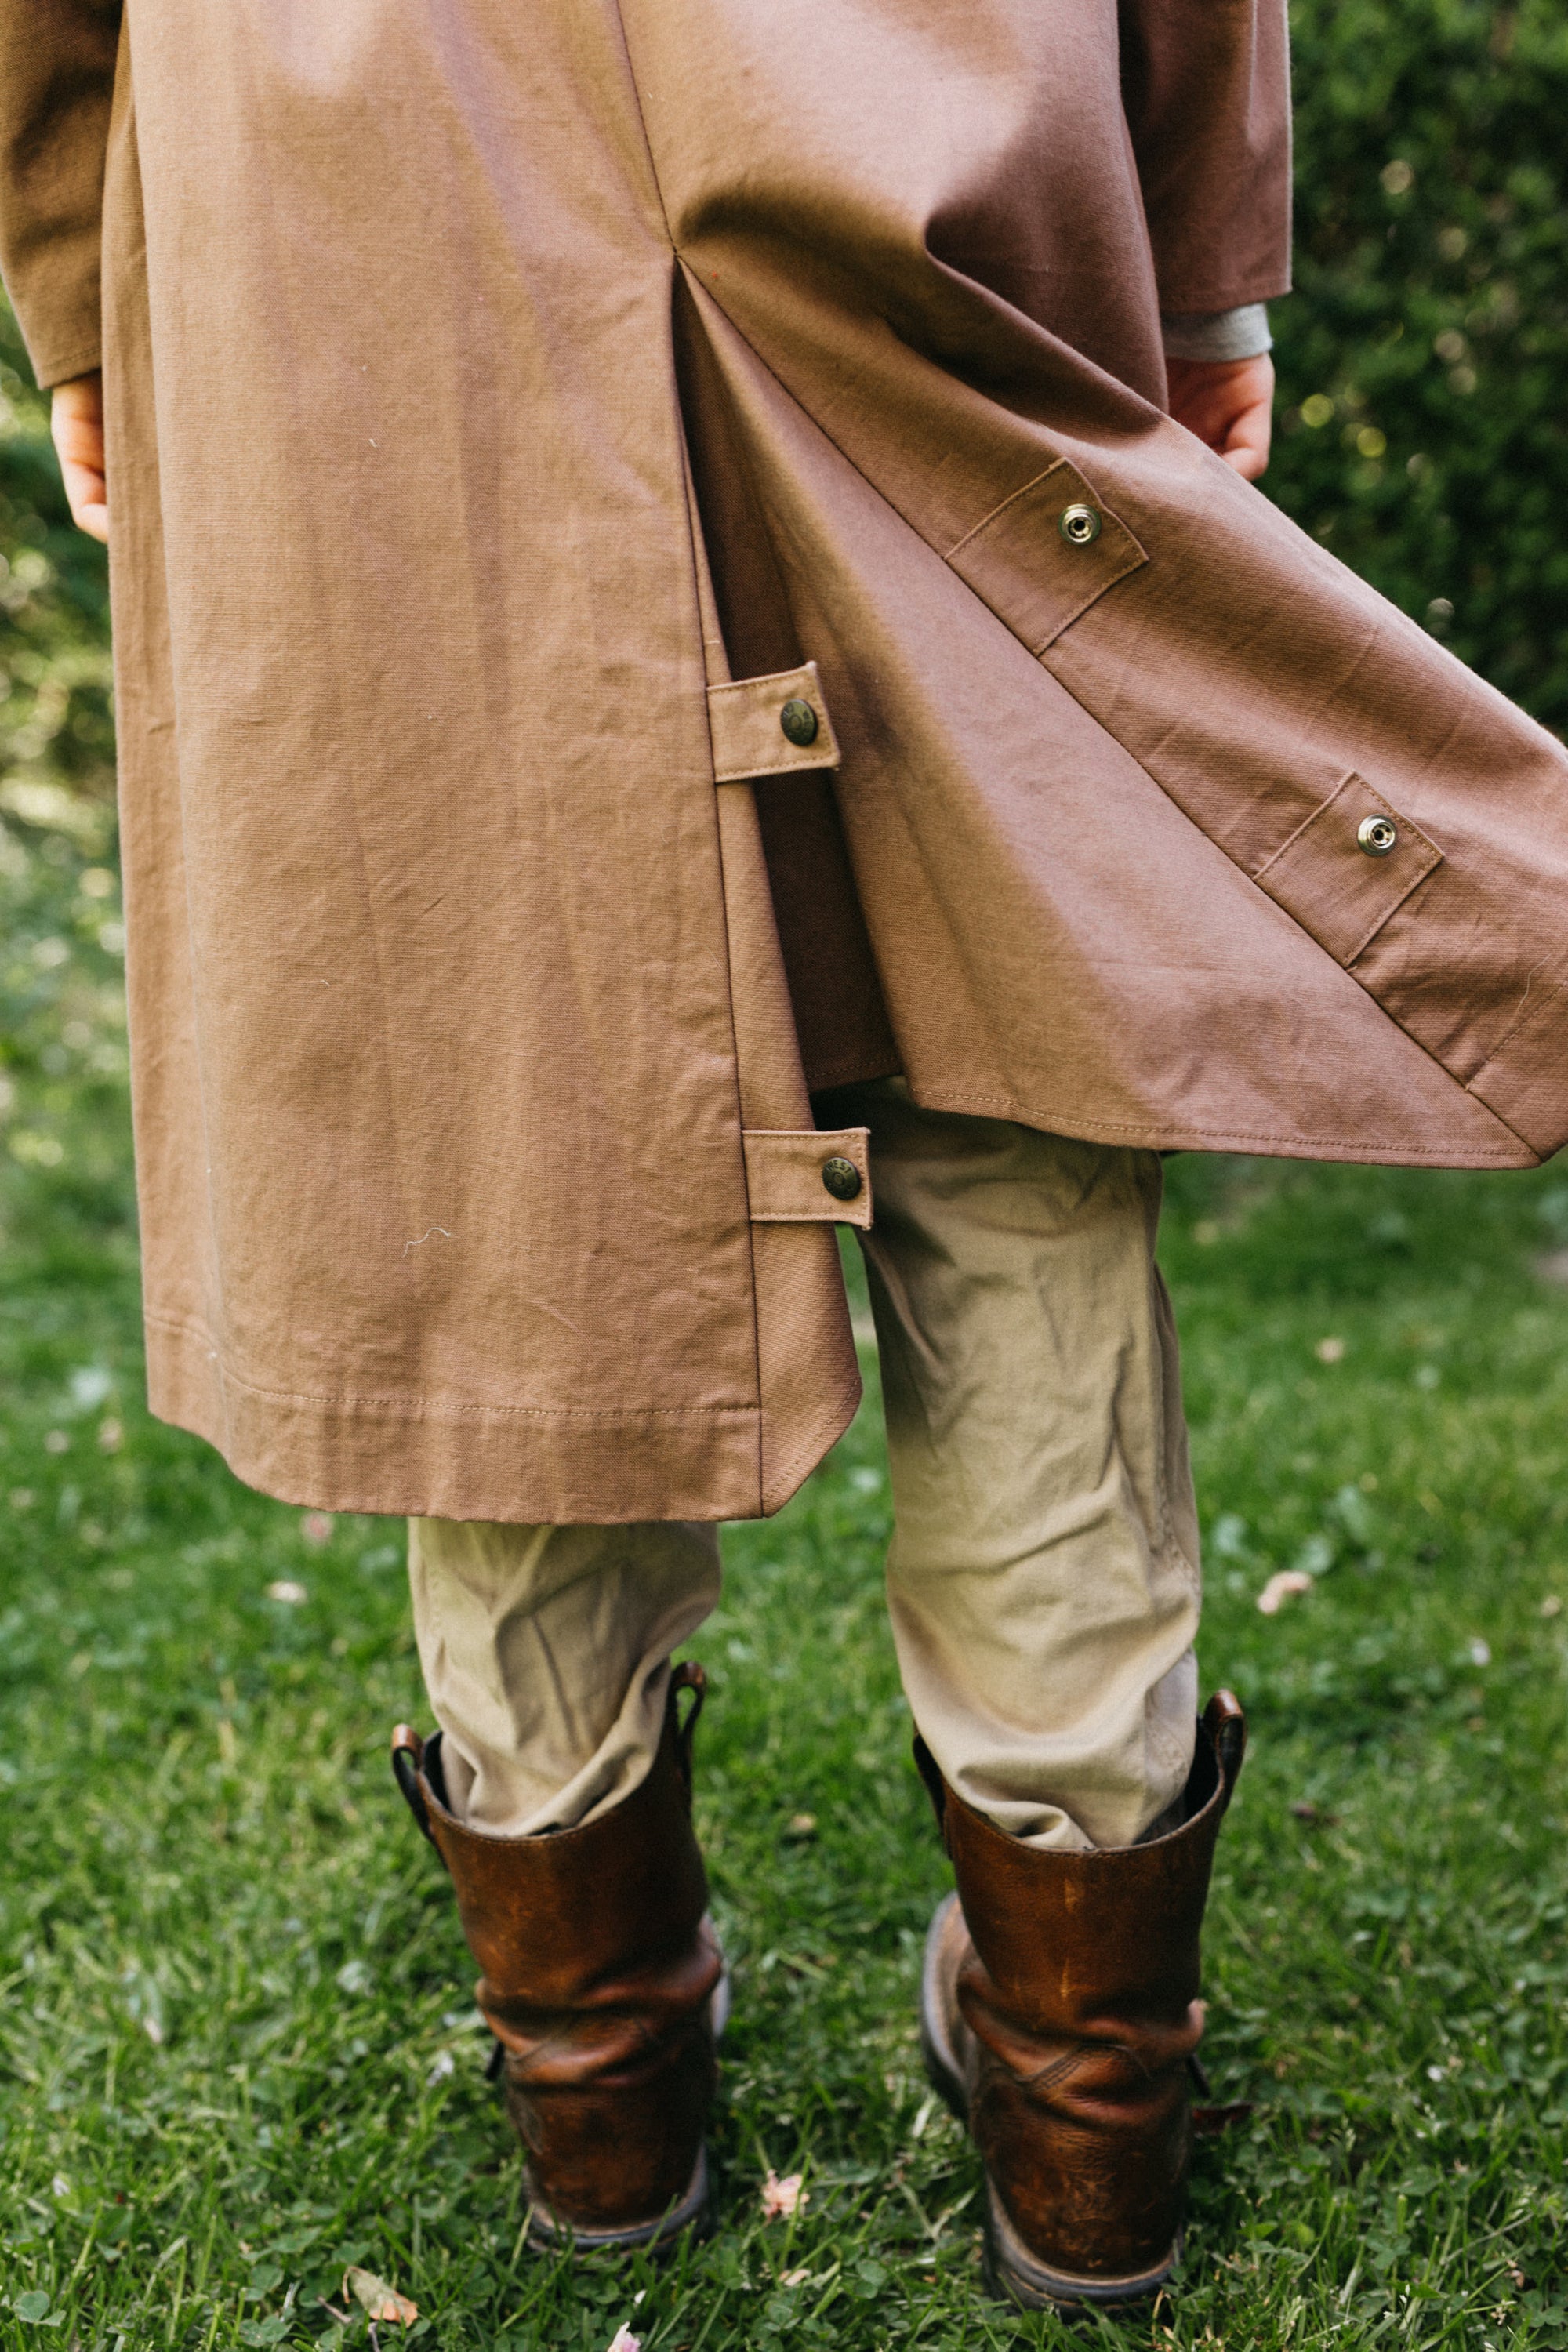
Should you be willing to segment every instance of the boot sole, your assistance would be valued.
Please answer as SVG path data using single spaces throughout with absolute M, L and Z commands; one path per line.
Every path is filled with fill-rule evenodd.
M 1071 2311 L 1143 2300 L 1154 2295 L 1172 2275 L 1182 2250 L 1179 2239 L 1161 2263 L 1142 2273 L 1108 2280 L 1060 2272 L 1041 2262 L 1020 2239 L 987 2175 L 983 2279 L 991 2295 L 1027 2310 Z M 928 2080 L 958 2120 L 968 2127 L 967 2100 L 963 2074 L 949 2031 L 942 1982 L 942 1958 L 959 1899 L 952 1892 L 938 1906 L 928 1930 L 922 1964 L 921 2000 L 921 2043 Z
M 1140 2302 L 1152 2298 L 1172 2278 L 1182 2251 L 1179 2238 L 1161 2263 L 1142 2273 L 1115 2278 L 1089 2277 L 1054 2270 L 1033 2254 L 1018 2235 L 988 2178 L 983 2275 L 992 2296 L 1030 2310 L 1048 2309 L 1068 2312 Z
M 685 2233 L 700 2240 L 711 2227 L 711 2202 L 706 2145 L 700 2149 L 688 2190 L 678 2205 L 651 2221 L 620 2228 L 588 2228 L 556 2217 L 536 2200 L 531 2207 L 526 2242 L 536 2250 L 565 2250 L 576 2254 L 643 2249 L 654 2253 L 673 2249 L 675 2242 Z

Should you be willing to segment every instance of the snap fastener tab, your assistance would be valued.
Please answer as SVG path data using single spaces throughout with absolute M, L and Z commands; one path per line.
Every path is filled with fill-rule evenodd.
M 1074 547 L 1085 547 L 1093 543 L 1101 533 L 1103 519 L 1099 509 L 1086 503 L 1077 502 L 1068 506 L 1060 515 L 1058 527 L 1060 535 L 1067 543 Z
M 804 748 L 815 741 L 819 731 L 819 721 L 816 711 L 810 702 L 799 698 L 793 698 L 784 703 L 780 714 L 780 723 L 783 733 L 791 743 Z
M 1358 827 L 1356 838 L 1360 849 L 1369 856 L 1382 858 L 1391 854 L 1398 843 L 1397 826 L 1388 818 L 1379 814 L 1363 818 Z
M 839 1201 L 847 1202 L 856 1199 L 862 1190 L 862 1178 L 854 1162 L 846 1157 L 833 1156 L 826 1160 L 822 1168 L 822 1182 L 831 1196 Z

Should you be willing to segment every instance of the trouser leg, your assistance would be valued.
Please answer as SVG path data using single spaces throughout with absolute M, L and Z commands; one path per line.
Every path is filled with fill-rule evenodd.
M 1159 2291 L 1176 2262 L 1190 2150 L 1190 2063 L 1202 2033 L 1198 1941 L 1215 1839 L 1240 1755 L 1240 1710 L 1216 1697 L 1194 1749 L 1197 1543 L 1170 1309 L 1153 1259 L 1161 1173 L 1154 1155 L 1066 1140 L 999 1121 L 923 1112 L 887 1084 L 834 1112 L 869 1125 L 877 1221 L 865 1244 L 881 1354 L 896 1527 L 887 1573 L 893 1633 L 957 1886 L 932 1920 L 922 1981 L 922 2036 L 933 2080 L 967 2120 L 986 2169 L 987 2276 L 995 2290 L 1029 2307 L 1117 2302 Z
M 1162 1181 L 1156 1154 L 1060 1139 L 1007 1122 L 921 1110 L 894 1082 L 834 1097 L 834 1119 L 868 1124 L 877 1220 L 863 1240 L 879 1346 L 896 1528 L 887 1568 L 890 1617 L 904 1685 L 918 1726 L 950 1789 L 997 1826 L 1038 1847 L 1123 1846 L 1137 1841 L 1181 1795 L 1193 1762 L 1196 1686 L 1193 1643 L 1199 1611 L 1198 1547 L 1171 1307 L 1153 1257 Z
M 689 1638 L 716 1605 L 721 1586 L 717 1528 L 696 1523 L 545 1527 L 418 1519 L 410 1521 L 410 1575 L 416 1641 L 431 1706 L 443 1732 L 442 1757 L 451 1810 L 468 1828 L 500 1838 L 587 1825 L 623 1801 L 645 1780 L 658 1752 L 665 1721 L 671 1651 Z

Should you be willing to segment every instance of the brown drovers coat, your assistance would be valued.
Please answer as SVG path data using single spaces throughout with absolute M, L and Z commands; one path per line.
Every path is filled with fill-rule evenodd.
M 44 382 L 95 363 L 107 370 L 134 1068 L 153 1402 L 268 1490 L 322 1506 L 524 1520 L 745 1515 L 778 1506 L 846 1423 L 858 1390 L 835 1254 L 821 1163 L 862 1143 L 814 1137 L 807 1088 L 899 1067 L 921 1101 L 1117 1142 L 1463 1165 L 1529 1166 L 1568 1135 L 1568 758 L 1166 417 L 1157 311 L 1211 311 L 1279 293 L 1287 282 L 1288 140 L 1282 0 L 0 0 L 0 215 L 6 276 Z M 786 699 L 813 706 L 816 740 L 797 747 L 780 723 Z M 1387 856 L 1357 845 L 1377 814 L 1396 829 Z

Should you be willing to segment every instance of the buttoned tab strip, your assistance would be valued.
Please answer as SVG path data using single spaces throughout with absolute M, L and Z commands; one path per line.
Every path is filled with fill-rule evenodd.
M 837 1222 L 866 1228 L 873 1222 L 868 1160 L 868 1129 L 858 1128 L 837 1131 L 742 1130 L 750 1218 L 754 1222 Z
M 946 562 L 1037 656 L 1110 587 L 1148 561 L 1141 544 L 1081 474 L 1060 459 L 980 520 L 946 555 Z
M 1254 876 L 1256 882 L 1342 964 L 1351 967 L 1394 915 L 1443 860 L 1443 852 L 1423 830 L 1352 771 Z
M 707 690 L 716 782 L 724 783 L 784 773 L 837 768 L 840 756 L 815 661 L 795 670 L 713 686 Z

